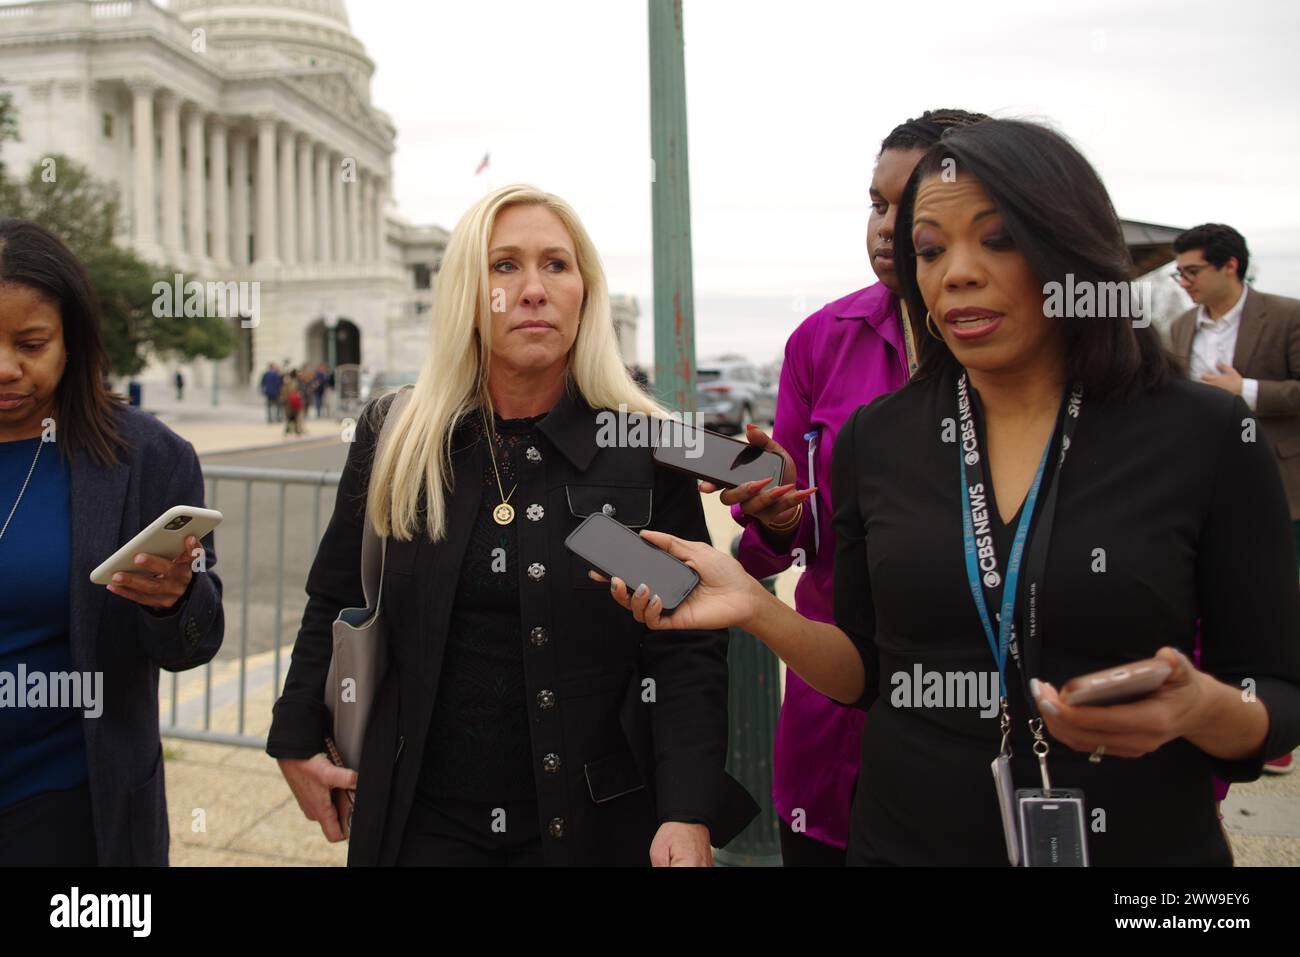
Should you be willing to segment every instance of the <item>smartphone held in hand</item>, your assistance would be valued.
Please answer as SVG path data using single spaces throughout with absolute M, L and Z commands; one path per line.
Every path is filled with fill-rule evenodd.
M 1151 694 L 1165 682 L 1172 670 L 1168 662 L 1158 658 L 1148 658 L 1119 667 L 1098 671 L 1071 679 L 1062 688 L 1062 698 L 1068 705 L 1109 705 L 1131 702 Z
M 729 488 L 764 479 L 772 479 L 769 488 L 781 484 L 785 461 L 777 453 L 703 429 L 670 420 L 662 424 L 652 456 L 656 464 L 708 481 L 719 487 Z
M 698 574 L 687 565 L 646 541 L 617 521 L 599 512 L 590 515 L 565 539 L 566 548 L 588 562 L 593 569 L 610 578 L 617 577 L 625 582 L 630 591 L 645 583 L 652 594 L 660 596 L 663 614 L 668 614 L 684 601 L 700 580 Z
M 139 571 L 133 557 L 142 553 L 174 560 L 184 549 L 186 539 L 191 535 L 200 540 L 218 526 L 223 519 L 222 512 L 195 506 L 180 505 L 170 508 L 98 566 L 90 575 L 91 582 L 98 585 L 110 585 L 114 573 Z

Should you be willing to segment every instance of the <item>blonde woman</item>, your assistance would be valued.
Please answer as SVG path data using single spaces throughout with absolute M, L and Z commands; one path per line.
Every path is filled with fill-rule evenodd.
M 363 415 L 307 586 L 309 600 L 267 744 L 304 811 L 333 842 L 343 838 L 329 789 L 357 786 L 348 863 L 379 865 L 703 865 L 757 813 L 752 799 L 724 771 L 727 729 L 725 631 L 698 631 L 682 642 L 644 642 L 646 630 L 623 613 L 562 542 L 586 515 L 600 510 L 633 528 L 651 528 L 698 540 L 708 536 L 695 482 L 653 466 L 650 447 L 617 447 L 601 440 L 601 412 L 665 413 L 632 382 L 618 354 L 603 271 L 592 242 L 573 210 L 558 197 L 518 184 L 494 191 L 469 209 L 451 236 L 436 289 L 429 356 L 376 461 L 373 446 L 392 397 L 379 398 Z M 360 769 L 335 769 L 321 751 L 329 720 L 322 700 L 331 647 L 330 627 L 340 608 L 364 605 L 359 568 L 363 520 L 388 540 L 382 591 L 391 662 L 374 704 Z

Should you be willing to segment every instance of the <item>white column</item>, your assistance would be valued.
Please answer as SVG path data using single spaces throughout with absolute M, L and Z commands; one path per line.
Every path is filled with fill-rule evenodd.
M 58 82 L 60 101 L 55 114 L 60 117 L 64 143 L 59 151 L 76 157 L 87 142 L 95 142 L 100 135 L 97 113 L 92 122 L 88 98 L 90 91 L 89 85 L 79 79 L 69 79 Z
M 331 156 L 330 178 L 332 199 L 332 216 L 334 227 L 333 252 L 332 260 L 336 263 L 342 263 L 348 261 L 348 249 L 344 184 L 342 178 L 342 156 L 334 152 Z
M 315 261 L 315 221 L 316 207 L 313 189 L 314 166 L 313 161 L 313 150 L 310 138 L 303 134 L 297 138 L 296 146 L 298 162 L 298 261 L 306 263 Z
M 186 112 L 187 195 L 186 200 L 187 226 L 187 249 L 192 256 L 202 259 L 207 257 L 207 217 L 205 181 L 205 134 L 203 114 L 197 106 L 190 106 Z
M 171 90 L 164 90 L 160 93 L 162 148 L 162 242 L 167 253 L 173 255 L 182 252 L 181 217 L 180 111 L 179 100 Z
M 280 133 L 280 155 L 279 209 L 281 233 L 280 251 L 282 261 L 287 264 L 297 263 L 297 202 L 295 134 L 285 126 Z
M 27 83 L 27 91 L 36 107 L 34 115 L 43 118 L 43 129 L 37 129 L 36 140 L 50 145 L 53 151 L 61 151 L 59 145 L 62 138 L 62 124 L 56 123 L 59 113 L 54 97 L 55 84 L 53 80 L 35 80 Z
M 373 230 L 371 226 L 371 217 L 373 213 L 373 177 L 368 173 L 364 173 L 359 177 L 360 193 L 360 205 L 358 225 L 360 252 L 360 257 L 363 262 L 371 262 L 375 258 L 372 249 Z
M 330 158 L 328 149 L 318 145 L 316 149 L 316 166 L 314 187 L 317 206 L 316 261 L 324 263 L 333 260 L 333 226 L 331 212 L 331 195 Z
M 155 210 L 155 163 L 154 104 L 155 84 L 146 80 L 134 80 L 129 84 L 133 97 L 133 125 L 134 143 L 133 166 L 133 235 L 138 244 L 154 245 L 157 241 Z
M 276 173 L 276 118 L 262 115 L 258 120 L 258 153 L 256 185 L 256 231 L 254 243 L 255 260 L 258 264 L 277 265 L 279 248 L 277 224 Z
M 250 161 L 250 139 L 244 130 L 234 130 L 230 137 L 232 158 L 231 167 L 231 261 L 237 265 L 247 265 L 249 261 L 250 206 L 249 187 Z
M 373 236 L 372 240 L 373 258 L 376 262 L 383 262 L 386 258 L 386 218 L 387 196 L 387 182 L 377 178 L 374 182 L 373 213 L 372 220 Z
M 352 178 L 346 185 L 346 190 L 348 207 L 347 222 L 347 237 L 348 261 L 352 263 L 359 263 L 364 259 L 361 246 L 360 191 L 360 170 L 355 170 Z
M 227 184 L 227 129 L 224 119 L 219 116 L 213 116 L 210 125 L 210 153 L 211 157 L 209 190 L 211 199 L 211 229 L 212 233 L 211 252 L 212 258 L 220 265 L 230 261 L 230 243 L 228 227 L 229 217 L 229 194 Z

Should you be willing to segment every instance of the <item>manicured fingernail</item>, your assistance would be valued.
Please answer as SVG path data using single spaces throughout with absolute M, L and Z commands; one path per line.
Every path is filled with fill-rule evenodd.
M 635 597 L 639 598 L 644 596 L 648 591 L 648 587 L 643 583 L 638 586 L 635 592 Z
M 1054 704 L 1047 700 L 1039 700 L 1038 703 L 1039 707 L 1048 714 L 1054 716 L 1058 715 L 1058 710 Z
M 661 600 L 660 597 L 656 593 L 652 598 L 649 604 L 651 605 L 655 605 L 659 604 Z
M 122 573 L 118 573 L 113 576 L 112 580 L 116 583 L 120 583 L 125 581 L 125 575 Z
M 145 555 L 137 555 L 134 559 L 134 564 L 141 565 L 145 564 Z
M 1031 693 L 1036 700 L 1041 699 L 1041 684 L 1038 678 L 1032 678 L 1029 683 Z

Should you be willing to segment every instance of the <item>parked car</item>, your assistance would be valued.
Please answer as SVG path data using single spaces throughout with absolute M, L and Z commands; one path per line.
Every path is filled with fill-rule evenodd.
M 415 383 L 418 378 L 418 371 L 401 371 L 385 370 L 376 373 L 367 380 L 364 374 L 362 375 L 361 390 L 361 404 L 363 405 L 373 397 L 378 397 L 397 390 L 405 385 Z
M 697 367 L 696 374 L 698 408 L 701 426 L 720 432 L 742 433 L 746 422 L 770 426 L 774 417 L 776 401 L 776 391 L 771 381 L 762 376 L 753 364 L 743 360 L 720 360 Z

